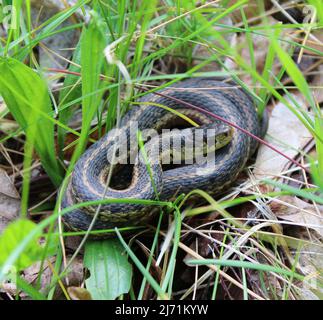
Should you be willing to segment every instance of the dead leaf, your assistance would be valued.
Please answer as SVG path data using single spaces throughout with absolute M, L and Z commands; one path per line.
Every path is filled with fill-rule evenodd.
M 308 228 L 313 229 L 323 236 L 323 205 L 313 205 L 312 203 L 308 203 L 294 196 L 280 196 L 275 202 L 271 202 L 270 207 L 273 213 L 275 213 L 279 218 L 296 223 Z M 276 201 L 279 200 L 279 203 Z
M 252 52 L 254 57 L 255 65 L 256 69 L 259 74 L 262 74 L 268 52 L 268 48 L 270 44 L 270 40 L 263 35 L 257 34 L 256 33 L 247 35 L 244 33 L 235 34 L 230 43 L 231 47 L 235 48 L 244 61 L 251 65 L 251 59 L 248 35 L 252 42 L 253 50 Z M 244 83 L 250 86 L 254 86 L 254 80 L 251 74 L 247 72 L 239 74 L 239 77 Z M 226 70 L 227 69 L 239 70 L 240 68 L 236 62 L 232 57 L 227 57 L 225 61 Z M 271 72 L 277 75 L 281 68 L 280 64 L 274 63 Z M 268 17 L 268 24 L 273 26 L 277 24 L 277 22 L 273 17 Z M 287 36 L 287 33 L 284 29 L 281 34 Z
M 307 40 L 306 45 L 308 47 L 314 49 L 318 51 L 322 51 L 323 35 L 321 28 L 316 30 L 311 30 L 311 33 L 316 39 L 311 38 Z M 304 50 L 305 52 L 307 51 L 305 50 Z M 310 52 L 311 54 L 313 53 L 311 52 Z
M 18 217 L 20 210 L 20 205 L 21 203 L 19 194 L 15 188 L 11 180 L 6 171 L 0 168 L 0 234 L 8 224 L 12 221 Z
M 5 119 L 0 119 L 0 131 L 3 131 L 5 133 L 9 133 L 14 131 L 18 129 L 19 127 L 19 126 L 16 121 Z M 0 104 L 0 108 L 1 110 L 1 106 Z
M 259 271 L 250 269 L 249 274 L 248 280 L 251 287 L 253 291 L 261 296 L 265 294 L 267 299 L 273 300 L 277 299 L 277 296 L 281 298 L 283 294 L 283 289 L 279 279 L 273 274 L 269 272 L 264 272 L 260 273 Z M 262 254 L 256 253 L 256 260 L 261 264 L 268 264 L 268 261 Z M 264 291 L 264 287 L 267 288 L 267 291 Z M 270 251 L 272 250 L 266 249 Z M 271 254 L 274 255 L 274 253 Z
M 90 292 L 84 288 L 78 287 L 70 287 L 67 289 L 69 295 L 72 300 L 92 300 L 92 298 Z
M 64 240 L 65 245 L 66 249 L 71 250 L 73 252 L 77 250 L 82 240 L 82 237 L 80 236 L 74 236 L 72 237 L 66 237 Z M 80 252 L 82 254 L 84 254 L 84 248 L 82 248 Z
M 259 9 L 259 5 L 258 1 L 254 0 L 248 0 L 248 5 L 243 8 L 244 12 L 247 19 L 256 19 L 257 22 L 259 19 L 260 14 Z M 232 12 L 232 16 L 235 22 L 241 22 L 243 21 L 240 10 L 236 10 Z M 270 8 L 272 4 L 270 0 L 264 0 L 264 5 L 266 10 Z M 236 0 L 230 0 L 228 4 L 228 6 L 234 5 L 236 2 Z
M 301 270 L 305 276 L 305 280 L 302 285 L 302 290 L 301 288 L 300 295 L 301 299 L 308 300 L 323 300 L 323 289 L 322 285 L 323 281 L 323 248 L 316 245 L 309 244 L 302 248 L 299 255 L 299 266 Z
M 73 261 L 69 269 L 69 272 L 67 276 L 67 280 L 66 282 L 66 277 L 63 281 L 65 285 L 68 281 L 68 286 L 73 286 L 78 287 L 83 283 L 84 277 L 84 268 L 83 259 L 84 258 L 78 257 L 73 260 Z M 67 262 L 68 264 L 71 257 L 71 256 L 67 256 Z
M 65 48 L 74 48 L 77 43 L 79 32 L 73 29 L 74 30 L 69 30 L 55 34 L 55 37 L 50 37 L 43 39 L 40 45 L 38 47 L 39 61 L 41 68 L 67 68 L 68 62 L 64 59 L 70 59 L 73 50 L 68 50 Z M 75 4 L 75 0 L 60 1 L 54 0 L 47 0 L 43 1 L 33 0 L 31 2 L 32 10 L 31 10 L 34 27 L 39 26 L 56 14 Z M 75 19 L 75 15 L 61 23 L 58 29 L 66 27 L 70 27 Z M 81 19 L 83 17 L 76 12 L 76 16 Z
M 308 144 L 312 138 L 312 136 L 302 123 L 284 104 L 279 102 L 273 109 L 269 122 L 268 130 L 265 139 L 273 146 L 277 149 L 291 158 L 293 158 L 298 155 L 299 151 L 303 149 Z M 259 149 L 254 171 L 255 178 L 260 179 L 267 177 L 275 177 L 280 175 L 286 169 L 287 165 L 290 161 L 271 149 L 263 145 L 261 145 Z M 294 99 L 305 109 L 307 104 L 296 94 L 291 94 Z M 284 97 L 288 100 L 288 97 Z
M 39 292 L 46 294 L 46 290 L 50 284 L 52 279 L 52 272 L 50 266 L 49 268 L 49 263 L 51 263 L 53 267 L 55 263 L 56 257 L 52 257 L 47 260 L 44 261 L 43 268 L 41 275 Z M 37 283 L 39 275 L 41 264 L 41 262 L 37 262 L 24 270 L 23 275 L 24 280 L 30 284 L 34 285 Z M 22 292 L 20 295 L 22 299 L 27 298 L 26 294 Z
M 7 107 L 2 98 L 1 96 L 0 99 L 0 114 L 5 112 L 7 109 Z
M 78 287 L 82 284 L 84 277 L 84 270 L 83 265 L 82 258 L 77 257 L 72 263 L 70 267 L 69 272 L 66 277 L 62 278 L 62 283 L 65 287 L 69 286 L 74 287 Z M 40 287 L 39 291 L 44 294 L 47 294 L 47 290 L 51 283 L 53 274 L 52 269 L 49 265 L 50 262 L 52 267 L 55 265 L 56 257 L 52 257 L 49 259 L 45 260 L 42 271 L 40 283 Z M 39 275 L 40 267 L 41 263 L 39 262 L 24 270 L 24 280 L 33 285 L 35 285 Z M 64 298 L 64 293 L 63 295 L 62 288 L 57 283 L 54 298 L 56 299 L 60 298 Z M 21 292 L 20 297 L 26 300 L 27 295 Z M 66 260 L 69 261 L 70 257 L 69 255 Z M 63 272 L 63 265 L 61 270 Z
M 4 133 L 8 133 L 18 129 L 19 127 L 19 126 L 16 121 L 8 119 L 5 117 L 1 117 L 0 120 L 0 131 L 3 131 Z M 7 107 L 1 96 L 0 97 L 0 114 L 5 114 L 6 110 L 7 112 Z
M 210 58 L 213 53 L 208 46 L 201 45 L 199 44 L 195 46 L 193 55 L 201 59 L 206 59 Z M 200 72 L 210 72 L 219 71 L 222 69 L 220 64 L 217 61 L 213 60 L 208 63 L 208 64 L 204 66 L 199 69 Z M 236 34 L 234 33 L 224 33 L 223 36 L 226 41 L 232 45 L 233 45 L 236 38 Z M 219 21 L 219 23 L 225 25 L 230 26 L 234 25 L 230 17 L 225 17 Z M 206 40 L 208 40 L 213 44 L 219 47 L 219 43 L 213 36 Z M 226 30 L 221 27 L 214 27 L 214 29 L 220 32 L 222 32 Z M 195 64 L 197 64 L 201 62 L 202 61 L 196 61 Z
M 1 293 L 5 293 L 11 296 L 15 296 L 17 293 L 17 288 L 16 284 L 8 282 L 6 282 L 0 285 L 0 291 Z
M 318 75 L 314 77 L 314 78 L 311 84 L 313 86 L 313 90 L 312 91 L 315 101 L 319 104 L 321 104 L 323 101 L 323 86 L 322 88 L 323 82 L 323 65 L 320 65 L 318 68 Z

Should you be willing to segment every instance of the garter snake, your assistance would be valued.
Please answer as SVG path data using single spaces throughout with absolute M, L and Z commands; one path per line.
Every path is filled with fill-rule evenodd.
M 122 199 L 170 200 L 175 194 L 188 192 L 194 189 L 201 189 L 215 195 L 233 182 L 257 147 L 257 141 L 239 130 L 233 129 L 219 121 L 179 104 L 178 100 L 185 101 L 209 111 L 243 128 L 257 136 L 263 135 L 265 129 L 260 124 L 255 107 L 249 95 L 235 85 L 208 78 L 193 78 L 182 81 L 158 91 L 161 95 L 148 94 L 139 100 L 139 104 L 134 106 L 121 120 L 119 129 L 110 131 L 86 151 L 77 162 L 66 189 L 62 203 L 63 208 L 82 202 L 99 200 L 103 198 Z M 153 207 L 136 203 L 110 203 L 103 204 L 94 226 L 95 230 L 138 225 L 149 219 L 155 211 Z M 87 230 L 94 216 L 96 207 L 89 206 L 74 210 L 64 215 L 63 220 L 72 230 Z M 196 139 L 197 129 L 201 129 L 200 151 L 201 161 L 197 161 L 198 154 L 194 148 L 183 165 L 183 160 L 176 164 L 174 160 L 175 154 L 169 150 L 177 150 L 183 156 L 183 143 L 187 143 L 187 137 Z M 109 186 L 106 190 L 107 173 L 113 161 L 113 172 L 120 184 L 124 181 L 122 171 L 133 158 L 131 183 L 122 188 Z M 138 131 L 143 132 L 153 130 L 159 134 L 149 138 L 142 151 L 138 151 Z M 195 128 L 183 124 L 184 120 L 178 114 L 188 117 L 201 127 Z M 206 135 L 211 129 L 215 130 L 209 135 L 214 144 L 206 144 Z M 165 166 L 161 160 L 166 155 L 171 162 L 170 166 Z M 164 137 L 170 141 L 165 148 Z M 191 146 L 198 148 L 196 140 Z M 182 129 L 164 131 L 178 127 Z M 177 148 L 173 147 L 178 140 Z M 152 150 L 160 152 L 156 155 Z M 169 109 L 176 110 L 171 113 Z

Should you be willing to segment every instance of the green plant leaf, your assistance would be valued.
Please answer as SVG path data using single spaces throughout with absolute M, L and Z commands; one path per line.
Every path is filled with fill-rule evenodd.
M 6 262 L 8 258 L 12 253 L 20 244 L 25 237 L 35 229 L 37 225 L 29 220 L 25 219 L 19 219 L 9 224 L 0 237 L 0 266 L 3 267 Z M 44 248 L 40 245 L 38 241 L 40 236 L 43 234 L 40 230 L 39 232 L 35 233 L 34 237 L 30 240 L 28 244 L 20 254 L 18 259 L 14 263 L 13 267 L 18 271 L 22 270 L 28 267 L 42 258 L 44 253 Z M 53 241 L 51 241 L 52 245 L 50 247 L 47 251 L 47 255 L 52 255 L 56 246 Z
M 59 185 L 62 180 L 62 169 L 56 158 L 54 140 L 54 123 L 48 118 L 48 114 L 52 113 L 52 109 L 47 87 L 45 83 L 37 73 L 27 66 L 17 60 L 10 58 L 0 58 L 0 92 L 14 118 L 25 131 L 30 127 L 34 127 L 35 130 L 31 130 L 35 136 L 29 138 L 34 141 L 36 150 L 44 168 L 55 185 Z
M 119 296 L 129 291 L 132 278 L 132 268 L 130 264 L 126 253 L 123 247 L 117 239 L 110 239 L 109 240 L 97 241 L 88 241 L 85 247 L 84 265 L 89 269 L 91 276 L 85 281 L 87 289 L 91 294 L 92 298 L 96 300 L 114 300 Z

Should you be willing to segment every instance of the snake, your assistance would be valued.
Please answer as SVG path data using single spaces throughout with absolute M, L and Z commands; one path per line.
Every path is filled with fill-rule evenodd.
M 143 225 L 152 219 L 160 209 L 155 205 L 134 200 L 172 201 L 180 194 L 186 194 L 197 189 L 216 195 L 231 186 L 257 148 L 258 141 L 236 127 L 242 128 L 259 138 L 265 134 L 267 125 L 265 120 L 259 120 L 254 100 L 247 92 L 231 80 L 208 78 L 189 78 L 142 96 L 121 119 L 118 127 L 108 132 L 86 150 L 76 163 L 65 190 L 61 205 L 63 209 L 83 202 L 112 199 L 100 204 L 100 211 L 96 213 L 97 205 L 80 206 L 63 215 L 63 222 L 74 231 L 87 231 L 95 215 L 96 219 L 92 230 L 103 230 Z M 216 115 L 218 120 L 183 104 L 185 102 L 203 109 Z M 110 169 L 115 179 L 114 185 L 107 185 L 111 180 Z M 227 123 L 233 123 L 235 127 L 222 122 L 220 118 L 225 119 Z M 183 164 L 183 151 L 187 155 Z M 192 148 L 185 149 L 186 144 Z M 196 143 L 197 136 L 201 137 Z

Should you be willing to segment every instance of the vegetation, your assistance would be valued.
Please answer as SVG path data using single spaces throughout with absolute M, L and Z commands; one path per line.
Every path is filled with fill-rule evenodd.
M 308 262 L 306 252 L 316 257 L 322 252 L 323 178 L 323 121 L 321 108 L 323 39 L 319 38 L 323 20 L 323 9 L 321 0 L 296 1 L 293 5 L 288 0 L 280 5 L 273 1 L 229 0 L 199 1 L 79 0 L 73 5 L 68 2 L 51 17 L 41 21 L 41 9 L 33 7 L 33 1 L 7 0 L 2 2 L 3 31 L 0 40 L 0 122 L 0 166 L 12 179 L 21 196 L 19 217 L 4 228 L 0 237 L 0 268 L 1 298 L 56 299 L 63 296 L 67 299 L 135 299 L 283 299 L 322 298 L 322 261 L 315 259 Z M 132 230 L 132 238 L 125 237 L 122 230 L 108 230 L 104 232 L 116 232 L 116 238 L 105 240 L 89 240 L 88 236 L 103 233 L 93 230 L 82 233 L 69 231 L 61 222 L 61 217 L 73 208 L 61 209 L 62 196 L 74 165 L 87 147 L 116 125 L 122 116 L 142 96 L 187 77 L 231 77 L 254 98 L 260 118 L 268 108 L 269 114 L 280 104 L 289 111 L 284 119 L 285 139 L 278 144 L 274 136 L 266 135 L 267 147 L 274 152 L 273 166 L 282 163 L 280 171 L 255 177 L 255 160 L 250 162 L 233 188 L 215 198 L 197 189 L 170 202 L 149 201 L 161 207 L 160 216 L 149 225 Z M 310 136 L 307 146 L 293 144 L 289 124 L 293 115 Z M 72 32 L 77 41 L 69 48 L 50 49 L 46 41 Z M 80 265 L 89 271 L 76 280 L 70 276 Z M 52 67 L 40 64 L 40 54 L 44 54 L 54 61 Z M 285 219 L 282 211 L 293 207 L 294 220 Z M 301 18 L 287 16 L 294 5 L 301 13 Z M 36 277 L 30 278 L 30 269 L 36 265 Z M 75 125 L 75 114 L 81 114 L 81 123 Z M 190 204 L 191 196 L 197 196 L 200 201 Z M 310 211 L 317 219 L 303 218 Z M 12 14 L 10 24 L 6 26 L 8 12 Z M 14 291 L 9 290 L 8 284 L 14 284 Z M 99 205 L 109 200 L 95 201 Z

